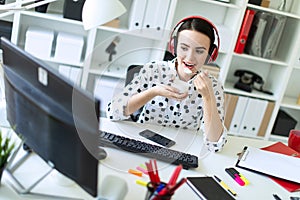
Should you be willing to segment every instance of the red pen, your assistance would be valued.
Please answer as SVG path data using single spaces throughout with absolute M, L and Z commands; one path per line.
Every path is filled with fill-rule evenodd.
M 148 174 L 151 182 L 156 185 L 159 183 L 156 182 L 156 178 L 155 178 L 151 164 L 146 162 L 145 164 L 147 168 Z
M 152 161 L 154 162 L 154 166 L 155 174 L 157 182 L 160 182 L 160 176 L 159 178 L 158 168 L 156 160 Z
M 186 178 L 182 178 L 178 183 L 169 189 L 169 193 L 172 194 L 183 184 L 188 180 Z
M 169 188 L 170 187 L 175 185 L 176 183 L 176 181 L 182 169 L 182 165 L 178 165 L 175 169 L 168 183 Z

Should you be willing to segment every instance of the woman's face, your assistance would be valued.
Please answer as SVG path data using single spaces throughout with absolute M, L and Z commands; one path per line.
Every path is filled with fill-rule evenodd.
M 196 73 L 197 73 L 205 62 L 207 58 L 210 45 L 210 38 L 206 35 L 202 33 L 196 31 L 190 30 L 184 30 L 179 33 L 176 52 L 177 52 L 177 59 L 178 63 L 177 70 L 179 75 L 182 80 L 188 81 Z M 186 69 L 188 69 L 193 72 L 191 73 L 187 73 L 186 70 L 189 71 Z

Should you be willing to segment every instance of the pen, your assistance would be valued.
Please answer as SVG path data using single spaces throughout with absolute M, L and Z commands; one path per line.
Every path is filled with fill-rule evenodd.
M 275 199 L 276 200 L 281 200 L 281 199 L 277 194 L 273 194 L 273 196 Z
M 229 188 L 227 184 L 226 184 L 220 179 L 216 176 L 214 174 L 214 178 L 219 182 L 221 186 L 229 192 L 234 196 L 238 195 L 235 193 L 237 192 L 235 192 L 231 189 Z
M 174 186 L 176 183 L 176 181 L 182 169 L 182 165 L 178 165 L 175 169 L 168 183 L 168 186 Z
M 175 184 L 177 185 L 175 185 L 169 189 L 169 193 L 172 194 L 183 184 L 188 180 L 186 178 L 182 178 L 178 183 Z
M 158 184 L 156 181 L 152 168 L 152 166 L 150 165 L 151 164 L 146 162 L 145 164 L 147 168 L 148 173 L 150 180 L 153 184 Z
M 241 179 L 239 175 L 234 173 L 231 168 L 226 168 L 225 171 L 237 182 L 240 186 L 244 186 L 245 184 L 245 182 Z
M 156 160 L 152 161 L 154 162 L 155 173 L 157 182 L 160 182 L 160 176 L 159 178 L 158 168 Z

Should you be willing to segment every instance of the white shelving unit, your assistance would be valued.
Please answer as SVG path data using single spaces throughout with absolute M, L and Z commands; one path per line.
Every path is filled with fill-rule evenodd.
M 100 89 L 96 95 L 107 98 L 103 102 L 103 109 L 107 100 L 124 85 L 127 67 L 132 64 L 143 64 L 150 61 L 163 59 L 169 38 L 170 30 L 182 18 L 192 15 L 200 15 L 209 19 L 215 24 L 219 30 L 221 42 L 219 56 L 216 62 L 221 67 L 219 79 L 225 85 L 225 92 L 276 102 L 266 133 L 261 139 L 278 139 L 278 136 L 273 136 L 271 132 L 279 109 L 283 109 L 293 116 L 296 120 L 300 121 L 300 108 L 296 103 L 300 90 L 298 86 L 300 82 L 300 53 L 299 49 L 300 43 L 300 2 L 295 0 L 290 13 L 248 4 L 248 0 L 233 0 L 229 3 L 213 0 L 171 0 L 168 9 L 164 33 L 158 37 L 139 30 L 129 30 L 128 24 L 132 4 L 135 0 L 121 0 L 127 9 L 126 13 L 119 18 L 121 25 L 117 28 L 103 26 L 87 31 L 83 29 L 82 22 L 63 18 L 63 0 L 49 4 L 47 13 L 39 13 L 32 10 L 14 12 L 0 12 L 1 20 L 13 21 L 12 42 L 24 48 L 26 30 L 33 25 L 54 30 L 56 34 L 61 31 L 83 36 L 84 44 L 82 57 L 79 62 L 66 62 L 52 58 L 44 60 L 56 69 L 61 64 L 82 69 L 82 75 L 78 83 L 87 90 L 94 94 L 96 81 L 107 89 Z M 267 59 L 244 54 L 233 53 L 246 8 L 264 11 L 287 17 L 286 25 L 275 59 Z M 234 71 L 241 68 L 248 69 L 261 75 L 265 81 L 264 88 L 273 92 L 273 96 L 255 91 L 250 93 L 235 89 L 233 86 L 237 79 L 234 75 Z M 106 49 L 116 37 L 120 38 L 112 61 L 108 60 Z M 296 128 L 300 130 L 300 122 Z M 10 0 L 6 1 L 15 2 Z

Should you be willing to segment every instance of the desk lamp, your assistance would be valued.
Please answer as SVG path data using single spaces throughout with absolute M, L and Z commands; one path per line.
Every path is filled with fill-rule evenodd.
M 96 27 L 112 20 L 120 16 L 126 12 L 126 9 L 122 3 L 118 0 L 86 0 L 83 6 L 82 13 L 82 20 L 85 31 Z

